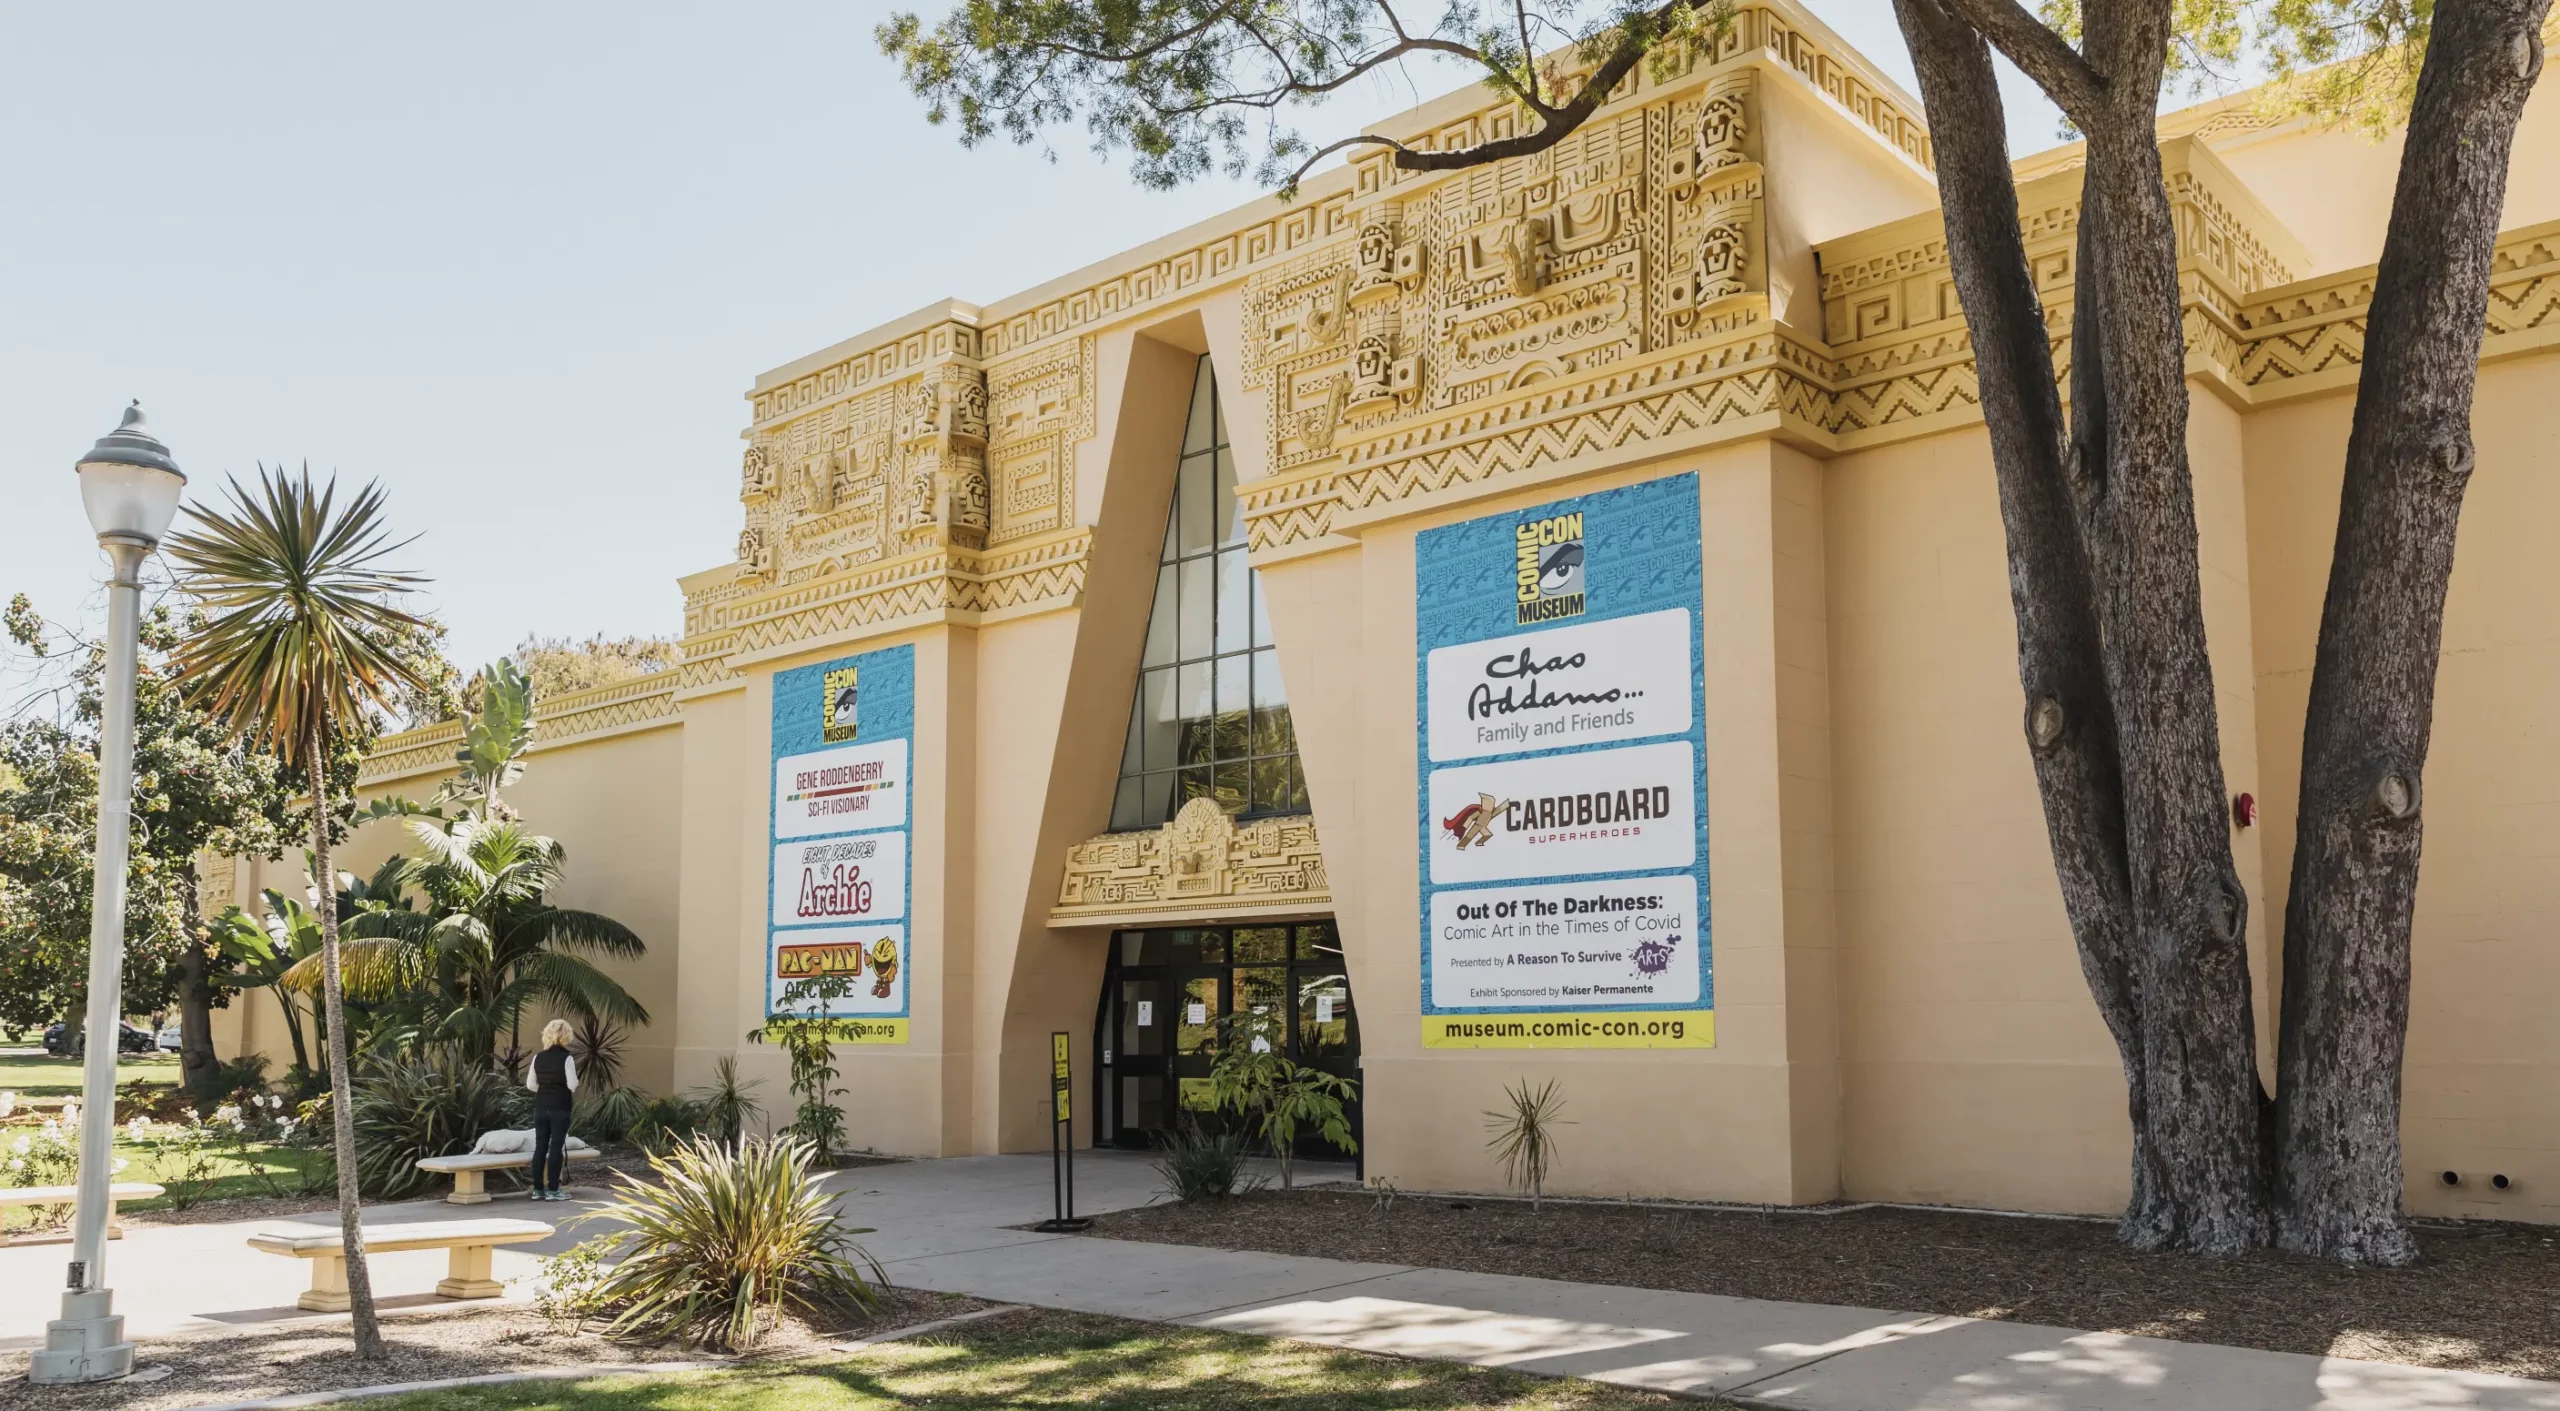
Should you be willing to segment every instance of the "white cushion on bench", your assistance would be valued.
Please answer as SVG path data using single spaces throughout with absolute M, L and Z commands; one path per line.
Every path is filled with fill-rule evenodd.
M 493 1129 L 482 1134 L 475 1143 L 471 1155 L 512 1154 L 529 1154 L 533 1145 L 533 1130 L 528 1129 Z M 572 1135 L 565 1139 L 564 1151 L 589 1149 L 584 1141 Z
M 465 1154 L 423 1158 L 415 1164 L 419 1170 L 440 1173 L 513 1169 L 522 1169 L 528 1165 L 529 1157 L 523 1153 L 496 1153 L 492 1154 Z M 580 1144 L 566 1148 L 563 1153 L 564 1161 L 575 1162 L 599 1159 L 601 1153 L 593 1148 Z
M 361 1226 L 361 1233 L 367 1249 L 388 1252 L 473 1245 L 493 1245 L 526 1242 L 548 1238 L 555 1228 L 542 1222 L 506 1219 L 486 1219 Z M 261 1232 L 250 1236 L 247 1243 L 262 1251 L 305 1258 L 337 1256 L 343 1249 L 342 1231 L 336 1228 L 301 1227 Z

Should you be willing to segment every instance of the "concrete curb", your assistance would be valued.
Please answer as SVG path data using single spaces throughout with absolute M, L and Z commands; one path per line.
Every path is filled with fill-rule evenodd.
M 754 1364 L 740 1358 L 710 1361 L 602 1364 L 339 1389 L 248 1401 L 220 1403 L 197 1407 L 194 1411 L 284 1411 L 365 1399 L 486 1386 L 642 1374 L 676 1374 L 733 1369 Z M 1001 1305 L 902 1328 L 876 1337 L 829 1345 L 831 1352 L 850 1353 L 929 1334 L 990 1317 L 1021 1311 L 1024 1305 Z M 806 1362 L 814 1359 L 796 1358 L 791 1362 Z

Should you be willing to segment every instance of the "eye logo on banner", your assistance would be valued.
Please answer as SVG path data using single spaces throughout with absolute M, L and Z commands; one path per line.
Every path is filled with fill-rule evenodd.
M 1519 522 L 1514 532 L 1516 547 L 1516 623 L 1521 626 L 1582 615 L 1584 611 L 1586 566 L 1582 513 L 1568 513 Z
M 822 739 L 831 744 L 852 741 L 858 736 L 858 667 L 848 666 L 826 672 L 823 679 L 824 699 L 822 725 Z

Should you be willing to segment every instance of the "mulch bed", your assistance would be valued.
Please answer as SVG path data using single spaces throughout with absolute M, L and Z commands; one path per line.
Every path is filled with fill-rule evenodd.
M 0 1407 L 72 1411 L 160 1411 L 363 1386 L 429 1381 L 494 1373 L 655 1362 L 765 1361 L 825 1354 L 832 1344 L 866 1338 L 988 1306 L 979 1300 L 888 1288 L 881 1311 L 870 1320 L 821 1330 L 791 1321 L 772 1333 L 746 1358 L 735 1359 L 673 1347 L 641 1347 L 611 1341 L 593 1332 L 561 1333 L 524 1304 L 390 1314 L 382 1320 L 388 1354 L 380 1361 L 362 1362 L 352 1356 L 348 1320 L 335 1317 L 139 1340 L 135 1378 L 81 1387 L 33 1387 L 23 1381 L 27 1353 L 0 1355 Z
M 2111 1223 L 1882 1208 L 1823 1213 L 1731 1211 L 1667 1205 L 1547 1204 L 1540 1214 L 1515 1201 L 1409 1195 L 1394 1197 L 1338 1187 L 1262 1193 L 1207 1206 L 1160 1205 L 1098 1217 L 1091 1232 L 1098 1236 L 1755 1298 L 1958 1315 L 2310 1354 L 2560 1379 L 2560 1228 L 2491 1222 L 2421 1225 L 2422 1263 L 2406 1270 L 2354 1270 L 2268 1251 L 2232 1261 L 2137 1253 L 2116 1244 Z

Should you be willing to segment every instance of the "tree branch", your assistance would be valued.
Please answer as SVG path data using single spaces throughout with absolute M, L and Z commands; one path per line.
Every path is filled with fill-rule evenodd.
M 2089 129 L 2103 116 L 2107 82 L 2076 49 L 2015 0 L 1944 0 L 1944 9 L 1980 33 L 2041 87 L 2073 121 Z

